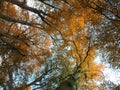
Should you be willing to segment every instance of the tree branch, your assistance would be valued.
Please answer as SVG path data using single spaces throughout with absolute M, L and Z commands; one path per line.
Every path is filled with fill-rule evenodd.
M 0 18 L 7 21 L 12 22 L 19 23 L 25 25 L 32 26 L 33 27 L 40 28 L 43 29 L 39 26 L 41 26 L 41 24 L 30 22 L 25 21 L 16 19 L 8 16 L 1 13 L 0 14 Z
M 24 3 L 17 0 L 5 0 L 8 2 L 18 6 L 23 9 L 30 11 L 36 14 L 40 17 L 42 21 L 49 25 L 48 21 L 45 19 L 45 16 L 49 16 L 49 15 L 41 10 L 38 10 L 35 8 L 30 7 L 25 4 Z

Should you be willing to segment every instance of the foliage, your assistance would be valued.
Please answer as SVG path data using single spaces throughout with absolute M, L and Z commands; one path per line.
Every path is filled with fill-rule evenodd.
M 31 2 L 28 0 L 1 0 L 0 3 L 0 74 L 1 72 L 0 79 L 0 88 L 3 88 L 5 90 L 49 90 L 75 90 L 79 89 L 86 90 L 94 90 L 92 89 L 103 90 L 107 88 L 105 87 L 111 88 L 107 81 L 106 81 L 102 71 L 105 67 L 103 63 L 98 64 L 93 61 L 97 56 L 96 50 L 100 51 L 104 59 L 106 54 L 105 52 L 109 52 L 108 60 L 103 62 L 109 63 L 114 68 L 119 68 L 120 39 L 119 22 L 120 24 L 119 9 L 119 0 L 32 0 Z M 111 86 L 115 88 L 115 85 Z

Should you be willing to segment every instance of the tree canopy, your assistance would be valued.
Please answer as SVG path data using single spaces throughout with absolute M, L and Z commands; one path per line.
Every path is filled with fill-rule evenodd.
M 80 90 L 106 90 L 119 89 L 119 80 L 117 85 L 115 83 L 106 79 L 107 76 L 103 73 L 107 63 L 112 69 L 116 70 L 120 70 L 120 35 L 120 7 L 120 0 L 0 0 L 0 89 L 7 90 Z M 100 60 L 96 59 L 99 55 Z

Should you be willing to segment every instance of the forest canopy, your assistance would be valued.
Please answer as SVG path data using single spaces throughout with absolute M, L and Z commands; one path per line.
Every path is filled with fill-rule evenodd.
M 120 0 L 0 0 L 0 89 L 3 90 L 119 90 L 120 80 L 120 18 Z M 117 80 L 114 82 L 108 79 L 110 73 L 107 73 L 106 69 L 111 68 L 117 75 Z

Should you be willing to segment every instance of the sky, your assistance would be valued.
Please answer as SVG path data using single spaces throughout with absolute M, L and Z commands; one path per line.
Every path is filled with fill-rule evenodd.
M 118 85 L 120 85 L 120 69 L 114 69 L 110 66 L 111 65 L 100 60 L 103 59 L 98 55 L 95 59 L 94 61 L 96 64 L 103 63 L 105 66 L 103 70 L 103 75 L 104 73 L 105 79 L 106 81 L 110 81 L 115 84 Z

